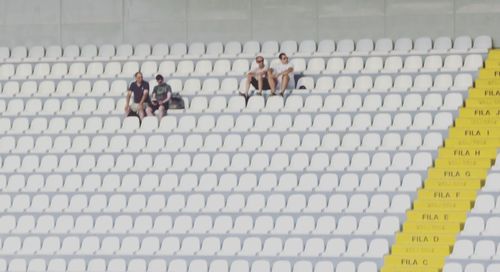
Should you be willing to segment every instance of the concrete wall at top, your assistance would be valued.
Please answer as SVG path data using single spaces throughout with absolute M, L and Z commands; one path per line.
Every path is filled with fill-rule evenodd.
M 104 43 L 120 44 L 126 42 L 136 44 L 142 42 L 175 42 L 249 40 L 322 39 L 400 37 L 438 36 L 479 35 L 490 35 L 500 42 L 500 0 L 494 0 L 0 0 L 0 46 L 29 45 Z

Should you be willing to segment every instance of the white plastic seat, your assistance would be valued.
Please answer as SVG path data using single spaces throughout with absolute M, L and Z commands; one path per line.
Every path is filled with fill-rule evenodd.
M 195 42 L 191 44 L 190 43 L 189 48 L 187 54 L 194 57 L 194 56 L 198 57 L 204 54 L 205 54 L 205 44 L 200 42 Z
M 465 71 L 475 71 L 483 67 L 483 59 L 481 55 L 468 55 L 465 59 L 464 64 L 462 70 Z
M 345 66 L 344 61 L 342 58 L 333 58 L 329 59 L 326 65 L 326 70 L 323 71 L 323 73 L 328 74 L 337 74 L 344 70 Z
M 452 41 L 450 37 L 437 37 L 434 41 L 434 46 L 431 52 L 448 52 L 452 47 Z
M 320 40 L 318 44 L 317 50 L 315 54 L 316 55 L 324 56 L 332 54 L 335 50 L 336 45 L 334 41 L 332 40 Z
M 179 57 L 187 54 L 188 50 L 187 45 L 184 43 L 183 43 L 177 42 L 179 43 L 174 43 L 170 46 L 170 50 L 169 55 L 177 57 Z
M 242 46 L 240 42 L 236 41 L 230 41 L 225 44 L 223 56 L 235 56 L 241 53 L 242 51 Z
M 360 72 L 363 69 L 364 65 L 363 59 L 359 57 L 352 57 L 347 59 L 344 71 L 342 72 L 345 73 L 351 73 L 355 74 Z
M 343 55 L 352 53 L 355 49 L 355 44 L 353 40 L 349 39 L 342 39 L 344 40 L 339 40 L 337 43 L 336 52 L 337 54 L 341 54 Z
M 376 41 L 374 51 L 379 54 L 383 53 L 386 54 L 393 50 L 393 43 L 392 39 L 386 38 L 381 38 Z
M 451 259 L 466 259 L 470 258 L 473 254 L 474 250 L 474 246 L 471 240 L 457 240 L 455 243 L 453 250 L 450 256 Z
M 478 52 L 487 52 L 488 49 L 492 48 L 492 38 L 489 36 L 477 36 L 474 40 L 474 44 L 472 49 L 471 50 L 471 51 Z
M 429 37 L 420 37 L 415 40 L 413 49 L 417 52 L 425 52 L 425 53 L 429 52 L 432 48 L 432 39 Z
M 383 60 L 381 57 L 371 57 L 367 59 L 363 70 L 361 71 L 364 73 L 376 73 L 380 72 L 383 68 L 384 65 Z

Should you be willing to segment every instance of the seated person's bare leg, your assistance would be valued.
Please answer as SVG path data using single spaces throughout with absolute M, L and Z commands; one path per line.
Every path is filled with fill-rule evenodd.
M 161 107 L 160 105 L 158 109 L 159 113 L 158 114 L 160 119 L 164 117 L 163 116 L 165 115 L 165 108 L 162 104 Z
M 141 121 L 144 119 L 145 115 L 145 113 L 143 109 L 139 109 L 138 112 L 137 112 L 139 116 Z
M 276 81 L 273 74 L 269 71 L 268 74 L 268 79 L 271 91 L 271 94 L 275 94 L 276 85 Z
M 257 75 L 258 87 L 258 92 L 261 96 L 262 95 L 263 89 L 263 78 L 260 74 L 258 77 Z
M 253 73 L 249 73 L 248 72 L 245 86 L 245 90 L 244 95 L 247 96 L 248 96 L 249 91 L 251 83 L 253 77 Z
M 284 93 L 289 82 L 289 75 L 285 74 L 282 77 L 281 87 L 280 94 L 283 95 L 284 95 Z

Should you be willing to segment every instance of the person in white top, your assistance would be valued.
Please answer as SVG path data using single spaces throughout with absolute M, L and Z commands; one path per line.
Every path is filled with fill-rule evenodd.
M 252 65 L 252 69 L 247 73 L 247 77 L 245 89 L 245 93 L 240 93 L 248 99 L 248 95 L 251 84 L 258 90 L 258 94 L 262 96 L 263 89 L 270 89 L 269 83 L 267 79 L 267 74 L 268 70 L 264 62 L 264 58 L 261 56 L 257 56 L 255 61 L 256 65 Z
M 274 65 L 269 69 L 268 73 L 269 83 L 272 95 L 275 95 L 276 88 L 280 89 L 280 95 L 283 96 L 286 89 L 288 88 L 292 89 L 295 88 L 294 68 L 292 64 L 289 63 L 287 55 L 284 53 L 280 53 L 279 58 L 280 62 Z

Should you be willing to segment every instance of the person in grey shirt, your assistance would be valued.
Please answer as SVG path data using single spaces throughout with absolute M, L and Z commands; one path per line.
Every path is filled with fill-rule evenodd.
M 158 85 L 154 87 L 150 97 L 150 102 L 146 111 L 148 116 L 154 116 L 155 112 L 161 119 L 165 115 L 168 108 L 169 102 L 172 96 L 172 91 L 171 86 L 164 82 L 163 76 L 159 74 L 156 78 Z

